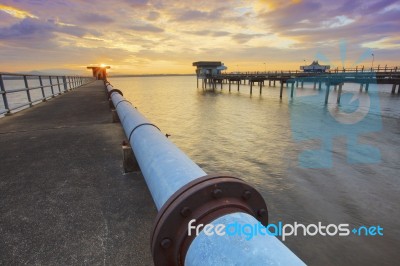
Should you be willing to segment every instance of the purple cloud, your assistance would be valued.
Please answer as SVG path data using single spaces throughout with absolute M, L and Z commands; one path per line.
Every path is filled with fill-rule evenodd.
M 85 13 L 80 15 L 76 18 L 81 22 L 87 24 L 108 24 L 114 22 L 114 19 L 111 18 L 104 15 L 100 15 L 95 13 Z

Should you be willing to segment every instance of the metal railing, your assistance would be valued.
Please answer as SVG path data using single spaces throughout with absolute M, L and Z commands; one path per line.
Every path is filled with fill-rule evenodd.
M 382 66 L 378 65 L 377 67 L 372 67 L 358 66 L 351 68 L 340 68 L 338 67 L 330 69 L 324 72 L 305 72 L 301 70 L 294 70 L 260 71 L 245 71 L 223 72 L 222 75 L 267 75 L 290 74 L 298 74 L 309 73 L 314 74 L 344 73 L 348 72 L 363 73 L 375 72 L 382 73 L 400 73 L 400 66 L 386 66 L 388 65 Z
M 0 115 L 4 115 L 11 114 L 12 111 L 18 111 L 32 106 L 36 103 L 47 101 L 48 99 L 69 91 L 94 80 L 94 77 L 73 76 L 39 75 L 18 74 L 10 73 L 0 73 L 0 94 L 2 98 L 2 107 L 0 101 Z

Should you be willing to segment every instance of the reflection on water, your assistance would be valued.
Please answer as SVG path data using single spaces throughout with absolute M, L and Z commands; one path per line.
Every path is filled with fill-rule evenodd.
M 197 89 L 195 77 L 146 77 L 142 78 L 111 78 L 110 82 L 117 88 L 123 90 L 124 94 L 138 109 L 164 132 L 172 135 L 169 138 L 208 173 L 229 172 L 246 180 L 258 188 L 266 200 L 269 207 L 271 222 L 300 223 L 347 223 L 351 226 L 362 225 L 381 225 L 384 229 L 385 237 L 309 237 L 299 236 L 289 238 L 285 243 L 302 259 L 308 264 L 325 265 L 396 265 L 400 257 L 398 252 L 399 234 L 397 223 L 400 217 L 398 206 L 400 199 L 399 165 L 400 127 L 400 97 L 390 95 L 391 86 L 379 86 L 380 110 L 375 110 L 376 115 L 382 114 L 382 128 L 377 132 L 372 132 L 358 136 L 358 142 L 376 147 L 380 152 L 381 162 L 373 164 L 351 164 L 347 162 L 348 140 L 345 135 L 334 137 L 330 149 L 332 156 L 332 167 L 323 169 L 309 169 L 299 166 L 298 155 L 306 149 L 313 149 L 322 145 L 319 139 L 309 139 L 303 142 L 297 142 L 293 140 L 296 135 L 305 132 L 293 132 L 291 116 L 300 109 L 309 108 L 306 114 L 311 119 L 317 120 L 314 131 L 328 130 L 326 121 L 323 117 L 329 114 L 323 102 L 307 105 L 296 98 L 290 102 L 285 98 L 279 101 L 279 88 L 264 88 L 261 97 L 257 92 L 250 97 L 248 85 L 242 86 L 240 92 L 233 90 L 229 93 L 226 85 L 222 92 L 219 88 L 214 92 Z M 359 84 L 346 84 L 343 90 L 358 93 Z M 314 93 L 311 84 L 297 91 L 297 95 Z M 336 98 L 336 92 L 332 89 L 331 100 Z

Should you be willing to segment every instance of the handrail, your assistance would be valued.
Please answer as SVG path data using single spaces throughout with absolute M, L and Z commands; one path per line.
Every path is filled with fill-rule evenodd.
M 0 108 L 0 115 L 6 115 L 11 114 L 12 111 L 19 111 L 22 107 L 29 106 L 33 106 L 34 103 L 46 101 L 48 99 L 69 91 L 94 80 L 94 77 L 78 76 L 46 75 L 24 74 L 0 72 L 0 92 L 4 108 Z M 7 96 L 18 92 L 26 92 L 26 98 L 27 100 L 21 103 L 13 103 L 11 99 Z M 9 81 L 22 81 L 24 88 L 8 88 L 6 83 Z M 32 99 L 31 91 L 41 89 L 41 97 L 39 98 Z M 33 80 L 40 84 L 30 87 L 29 83 L 32 83 Z M 50 88 L 50 93 L 45 91 L 45 88 Z M 48 84 L 44 84 L 46 80 Z

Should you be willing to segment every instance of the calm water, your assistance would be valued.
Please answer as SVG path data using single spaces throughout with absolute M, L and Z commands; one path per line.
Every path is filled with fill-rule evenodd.
M 284 100 L 279 101 L 279 88 L 264 88 L 262 96 L 257 92 L 250 96 L 248 85 L 242 85 L 239 93 L 234 85 L 230 94 L 226 84 L 221 92 L 219 88 L 214 92 L 196 88 L 196 77 L 138 77 L 134 78 L 110 78 L 112 85 L 122 90 L 124 94 L 139 110 L 165 133 L 171 134 L 171 140 L 208 173 L 227 172 L 246 180 L 258 188 L 268 204 L 271 222 L 298 223 L 317 223 L 330 224 L 349 223 L 350 227 L 364 225 L 379 225 L 384 228 L 384 237 L 364 237 L 354 236 L 340 237 L 304 236 L 290 237 L 285 241 L 286 245 L 308 264 L 319 265 L 396 265 L 400 258 L 399 249 L 400 232 L 398 228 L 400 193 L 399 169 L 400 143 L 400 97 L 390 95 L 391 86 L 379 86 L 379 107 L 373 112 L 377 120 L 381 121 L 382 127 L 379 132 L 366 134 L 360 137 L 360 141 L 377 147 L 380 151 L 381 161 L 373 164 L 351 164 L 347 162 L 347 138 L 339 136 L 333 139 L 332 152 L 332 167 L 325 169 L 316 169 L 304 168 L 298 163 L 298 155 L 302 150 L 321 144 L 317 141 L 294 142 L 293 136 L 303 133 L 291 128 L 292 112 L 300 110 L 306 111 L 309 117 L 316 119 L 321 131 L 326 127 L 323 117 L 329 114 L 322 103 L 313 104 L 297 101 L 289 102 L 284 91 Z M 312 85 L 306 85 L 304 89 L 298 89 L 297 94 L 309 94 L 313 92 Z M 360 86 L 353 84 L 346 84 L 343 90 L 357 92 Z M 330 100 L 335 101 L 335 91 Z

